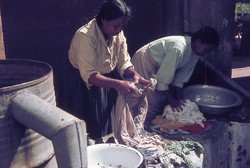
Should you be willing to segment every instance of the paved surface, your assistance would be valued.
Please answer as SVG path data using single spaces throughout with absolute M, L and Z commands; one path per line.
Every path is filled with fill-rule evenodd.
M 233 80 L 245 89 L 250 93 L 250 55 L 248 56 L 235 56 L 233 57 L 232 66 L 232 77 L 231 75 L 232 80 Z

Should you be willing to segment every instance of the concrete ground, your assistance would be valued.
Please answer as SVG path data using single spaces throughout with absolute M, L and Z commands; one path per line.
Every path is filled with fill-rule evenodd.
M 233 80 L 245 89 L 250 93 L 250 55 L 248 56 L 240 56 L 236 55 L 238 56 L 233 56 L 232 67 L 232 77 L 231 75 L 232 80 Z

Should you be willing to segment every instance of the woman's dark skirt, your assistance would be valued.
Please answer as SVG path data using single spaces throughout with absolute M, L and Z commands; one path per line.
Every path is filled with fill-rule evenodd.
M 87 131 L 89 138 L 97 139 L 103 136 L 113 132 L 113 127 L 114 113 L 115 105 L 117 97 L 117 92 L 115 89 L 92 86 L 89 90 L 86 86 L 86 84 L 81 78 L 79 70 L 75 68 L 71 65 L 69 61 L 67 61 L 64 66 L 64 77 L 62 85 L 62 89 L 60 99 L 60 105 L 62 109 L 83 120 L 86 122 Z M 110 73 L 104 75 L 112 78 L 120 78 L 114 71 Z

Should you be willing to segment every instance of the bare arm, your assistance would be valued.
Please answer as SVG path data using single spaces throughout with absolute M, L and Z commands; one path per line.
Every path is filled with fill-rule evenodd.
M 171 89 L 164 91 L 156 91 L 158 92 L 165 95 L 167 100 L 173 111 L 177 111 L 178 112 L 182 111 L 184 106 L 185 106 L 185 102 L 181 96 L 180 98 L 180 91 L 182 90 L 179 90 L 180 88 L 175 88 L 173 91 L 172 89 Z M 176 90 L 175 89 L 178 89 Z
M 91 75 L 89 79 L 89 83 L 95 85 L 95 86 L 104 87 L 114 88 L 115 89 L 122 94 L 126 94 L 130 93 L 133 89 L 130 85 L 130 82 L 128 81 L 115 79 L 107 77 L 98 73 L 95 73 Z
M 124 72 L 124 77 L 127 78 L 134 78 L 135 80 L 136 81 L 137 81 L 143 84 L 147 85 L 151 82 L 150 81 L 145 79 L 141 76 L 140 76 L 138 72 L 137 73 L 133 67 L 131 67 L 127 68 Z

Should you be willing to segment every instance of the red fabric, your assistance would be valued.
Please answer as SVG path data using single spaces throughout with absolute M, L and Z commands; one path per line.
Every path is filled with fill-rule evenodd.
M 209 121 L 205 121 L 204 123 L 203 121 L 204 127 L 200 126 L 199 124 L 187 125 L 180 128 L 180 129 L 194 133 L 197 133 L 203 131 L 203 130 L 208 128 L 212 126 L 211 125 Z

